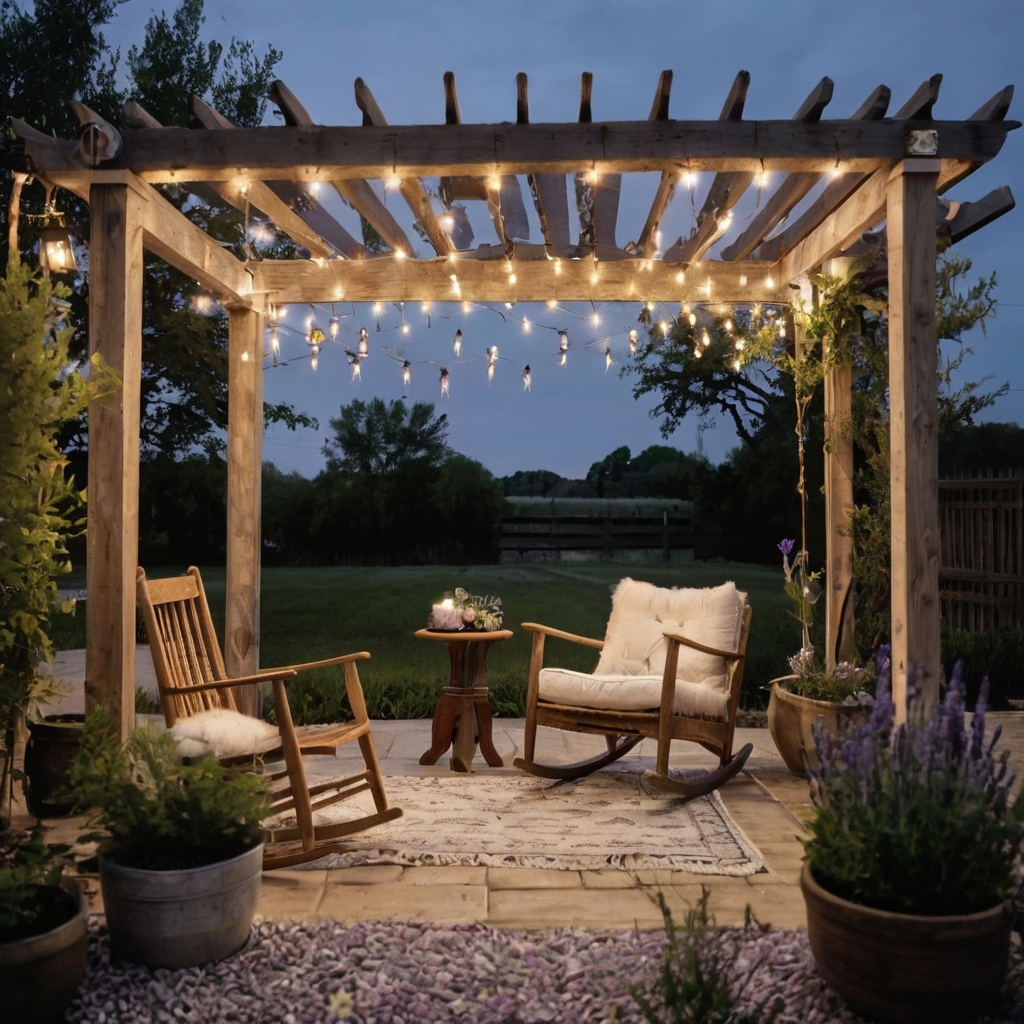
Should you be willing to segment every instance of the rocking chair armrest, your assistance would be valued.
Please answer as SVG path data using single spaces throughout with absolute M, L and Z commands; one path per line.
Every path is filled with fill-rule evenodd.
M 294 675 L 298 672 L 368 659 L 372 656 L 369 652 L 363 651 L 307 663 L 303 663 L 286 666 L 273 670 L 265 670 L 279 673 L 290 673 Z
M 666 638 L 703 653 L 718 656 L 725 658 L 738 658 L 742 656 L 742 652 L 738 651 L 728 651 L 715 648 L 705 645 L 679 634 L 667 631 L 663 633 Z
M 599 650 L 604 648 L 604 641 L 581 636 L 539 624 L 526 622 L 521 624 L 521 628 L 528 632 L 539 633 L 552 637 L 577 643 L 595 648 Z
M 170 692 L 172 696 L 185 693 L 193 693 L 228 688 L 279 679 L 286 680 L 293 678 L 296 674 L 295 670 L 288 668 L 261 671 L 253 675 L 226 679 L 203 684 L 183 686 L 175 686 Z

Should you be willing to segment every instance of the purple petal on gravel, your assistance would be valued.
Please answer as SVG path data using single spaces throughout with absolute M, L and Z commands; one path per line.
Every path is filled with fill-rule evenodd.
M 235 1023 L 328 1024 L 344 1019 L 351 1024 L 420 1024 L 455 1021 L 471 1024 L 640 1024 L 643 1020 L 628 991 L 631 981 L 649 985 L 656 976 L 664 943 L 663 932 L 565 930 L 526 932 L 496 930 L 483 925 L 444 926 L 399 922 L 293 924 L 268 921 L 255 924 L 248 946 L 231 958 L 199 968 L 174 971 L 111 963 L 105 927 L 94 919 L 90 924 L 88 972 L 65 1019 L 73 1024 L 183 1024 Z M 817 974 L 803 929 L 776 929 L 753 925 L 745 929 L 723 928 L 710 935 L 734 966 L 736 1010 L 752 1010 L 781 996 L 784 1006 L 775 1024 L 858 1024 L 861 1019 L 845 1007 Z M 1019 936 L 1015 933 L 1004 1014 L 983 1018 L 986 1024 L 1024 1023 L 1024 963 Z

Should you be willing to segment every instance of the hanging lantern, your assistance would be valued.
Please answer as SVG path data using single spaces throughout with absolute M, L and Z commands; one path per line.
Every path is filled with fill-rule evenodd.
M 77 265 L 69 233 L 66 227 L 63 214 L 49 206 L 46 212 L 46 217 L 43 228 L 40 233 L 40 261 L 51 274 L 77 273 Z
M 461 329 L 457 329 L 454 336 L 454 341 L 453 348 L 456 358 L 459 358 L 461 355 L 463 335 L 462 334 Z
M 525 391 L 532 391 L 532 379 L 531 368 L 529 364 L 527 364 L 522 371 L 522 376 L 524 388 Z
M 440 378 L 441 393 L 443 396 L 450 397 L 449 389 L 450 383 L 450 376 L 448 370 L 444 367 L 442 367 L 440 373 Z

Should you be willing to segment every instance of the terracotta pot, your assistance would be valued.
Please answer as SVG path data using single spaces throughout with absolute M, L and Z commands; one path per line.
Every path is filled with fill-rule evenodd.
M 819 718 L 824 718 L 827 729 L 839 733 L 853 723 L 866 721 L 872 712 L 870 707 L 841 705 L 796 695 L 785 688 L 785 682 L 797 677 L 787 676 L 773 680 L 768 709 L 768 726 L 770 734 L 787 767 L 797 776 L 806 778 L 805 751 L 815 764 L 812 727 Z
M 821 888 L 805 863 L 801 876 L 801 888 L 806 902 L 809 944 L 824 980 L 858 1013 L 886 1024 L 958 1024 L 981 1015 L 998 1001 L 1008 963 L 1013 914 L 1005 902 L 980 913 L 936 917 L 888 912 L 848 902 Z
M 69 921 L 40 935 L 0 944 L 0 1005 L 4 1024 L 56 1024 L 64 1019 L 64 1010 L 71 1001 L 86 969 L 88 902 L 80 886 L 74 879 L 65 878 L 60 885 L 74 898 L 76 911 Z

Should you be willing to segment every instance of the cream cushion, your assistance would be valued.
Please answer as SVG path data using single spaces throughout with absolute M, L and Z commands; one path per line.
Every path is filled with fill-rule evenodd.
M 616 588 L 602 652 L 594 675 L 545 668 L 540 672 L 539 698 L 565 704 L 623 710 L 642 710 L 660 707 L 662 681 L 668 645 L 664 632 L 675 632 L 704 645 L 734 652 L 739 642 L 746 596 L 731 581 L 715 588 L 663 588 L 626 578 Z M 725 659 L 684 647 L 680 647 L 676 677 L 677 683 L 673 711 L 703 717 L 724 718 L 727 710 L 728 684 Z
M 280 734 L 277 726 L 230 709 L 210 709 L 179 720 L 169 731 L 176 743 L 176 752 L 179 758 L 195 759 L 204 756 L 212 756 L 219 759 L 267 752 L 280 746 Z
M 539 697 L 545 701 L 573 706 L 626 711 L 642 711 L 659 708 L 661 702 L 662 676 L 593 675 L 560 668 L 543 668 L 540 674 Z M 728 693 L 709 686 L 677 680 L 673 705 L 674 713 L 713 720 L 725 720 L 727 712 Z

